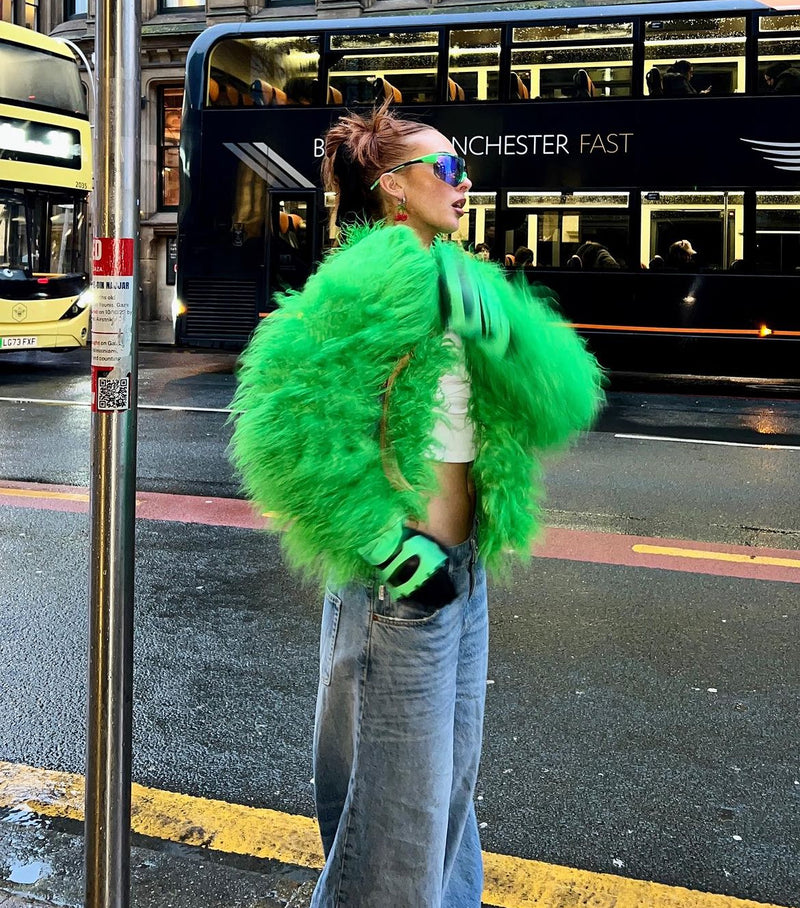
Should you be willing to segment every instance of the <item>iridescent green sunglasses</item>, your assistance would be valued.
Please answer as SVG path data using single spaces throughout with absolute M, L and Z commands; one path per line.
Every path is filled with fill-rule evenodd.
M 403 163 L 385 172 L 388 175 L 411 165 L 421 163 L 432 164 L 434 173 L 436 177 L 454 188 L 464 182 L 467 178 L 466 162 L 464 158 L 453 154 L 440 152 L 426 155 Z M 370 190 L 374 190 L 380 182 L 380 177 L 370 186 Z

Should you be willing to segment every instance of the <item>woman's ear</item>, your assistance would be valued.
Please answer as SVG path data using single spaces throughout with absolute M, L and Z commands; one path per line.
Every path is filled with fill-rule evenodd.
M 394 174 L 385 173 L 380 176 L 379 184 L 384 193 L 396 202 L 398 202 L 405 197 L 404 189 L 401 183 L 396 179 Z

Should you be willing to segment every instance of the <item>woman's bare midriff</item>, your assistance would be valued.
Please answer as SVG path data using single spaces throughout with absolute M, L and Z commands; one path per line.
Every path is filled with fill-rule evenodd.
M 441 544 L 447 546 L 455 546 L 465 541 L 469 536 L 472 529 L 475 507 L 475 489 L 471 471 L 472 463 L 460 463 L 438 462 L 433 465 L 439 484 L 439 493 L 430 500 L 427 520 L 423 522 L 408 522 L 411 526 L 431 536 Z

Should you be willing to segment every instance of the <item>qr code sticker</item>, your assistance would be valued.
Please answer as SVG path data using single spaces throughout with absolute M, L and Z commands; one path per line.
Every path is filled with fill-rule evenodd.
M 97 380 L 97 411 L 129 410 L 129 377 L 111 379 L 100 376 Z

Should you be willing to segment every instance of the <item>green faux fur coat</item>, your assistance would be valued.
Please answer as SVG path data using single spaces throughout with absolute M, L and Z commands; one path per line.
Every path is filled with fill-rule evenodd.
M 233 461 L 243 479 L 245 491 L 259 508 L 275 513 L 289 564 L 309 576 L 336 584 L 369 577 L 370 568 L 357 552 L 400 518 L 426 519 L 426 503 L 437 488 L 432 465 L 426 458 L 435 420 L 439 378 L 454 365 L 455 349 L 444 343 L 439 301 L 440 250 L 437 243 L 428 251 L 407 226 L 352 228 L 344 245 L 330 254 L 301 291 L 280 295 L 278 309 L 260 324 L 242 358 L 234 404 Z M 493 359 L 476 341 L 463 343 L 472 389 L 470 413 L 476 429 L 477 452 L 473 467 L 478 503 L 479 551 L 489 570 L 498 571 L 511 553 L 526 557 L 539 526 L 541 487 L 540 456 L 590 426 L 601 402 L 601 371 L 581 340 L 525 282 L 510 284 L 501 269 L 463 253 L 467 268 L 479 269 L 480 279 L 504 309 L 512 330 L 509 349 L 502 359 Z M 389 481 L 382 457 L 380 431 L 386 382 L 406 353 L 412 356 L 397 375 L 388 399 L 385 423 L 390 458 L 407 482 Z

